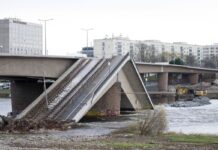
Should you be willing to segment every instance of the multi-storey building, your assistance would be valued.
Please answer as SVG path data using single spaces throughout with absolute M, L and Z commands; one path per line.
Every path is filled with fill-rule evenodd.
M 203 56 L 204 60 L 205 58 L 209 58 L 209 59 L 214 57 L 218 57 L 218 44 L 216 43 L 212 45 L 209 45 L 203 46 Z
M 102 57 L 109 58 L 116 55 L 124 55 L 129 52 L 133 55 L 136 55 L 138 50 L 137 45 L 137 41 L 133 41 L 128 39 L 129 38 L 123 37 L 111 37 L 113 38 L 98 39 L 94 40 L 94 57 Z
M 42 25 L 33 23 L 24 22 L 18 19 L 10 18 L 6 19 L 1 19 L 0 22 L 0 54 L 4 54 L 21 55 L 42 55 Z
M 195 56 L 196 60 L 199 62 L 203 59 L 202 52 L 202 48 L 203 50 L 202 46 L 198 45 L 194 45 L 182 42 L 174 42 L 173 45 L 172 45 L 175 50 L 175 53 L 176 51 L 183 60 L 184 58 L 184 56 Z
M 131 40 L 127 38 L 119 37 L 111 37 L 113 38 L 109 38 L 94 40 L 94 56 L 97 57 L 110 57 L 114 55 L 122 55 L 127 53 L 128 51 L 135 59 L 139 54 L 141 48 L 139 44 L 144 45 L 145 50 L 147 47 L 147 51 L 152 51 L 153 54 L 157 56 L 166 52 L 184 59 L 184 56 L 188 55 L 192 55 L 196 57 L 196 58 L 199 62 L 203 59 L 202 46 L 196 45 L 192 45 L 187 43 L 181 42 L 168 43 L 159 41 L 160 40 L 147 40 L 141 41 Z

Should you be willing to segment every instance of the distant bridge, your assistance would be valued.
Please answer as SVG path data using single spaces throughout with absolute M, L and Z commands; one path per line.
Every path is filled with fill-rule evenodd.
M 164 72 L 173 73 L 199 73 L 197 74 L 206 73 L 218 73 L 218 69 L 203 68 L 199 67 L 194 67 L 182 65 L 165 64 L 148 63 L 146 63 L 136 62 L 137 67 L 140 73 L 160 73 Z
M 187 75 L 182 78 L 184 78 L 191 84 L 197 84 L 199 81 L 199 75 L 202 74 L 216 74 L 216 78 L 218 78 L 218 69 L 211 69 L 207 68 L 193 67 L 181 65 L 163 64 L 146 63 L 136 62 L 137 67 L 142 77 L 143 78 L 144 78 L 144 74 L 149 73 L 157 73 L 158 79 L 157 77 L 158 83 L 158 87 L 159 91 L 166 91 L 168 90 L 169 78 L 169 73 L 177 73 L 184 74 Z

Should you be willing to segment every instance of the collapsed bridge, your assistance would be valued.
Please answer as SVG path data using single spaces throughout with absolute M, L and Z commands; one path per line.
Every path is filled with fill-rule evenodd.
M 80 58 L 67 67 L 65 66 L 67 69 L 53 83 L 34 99 L 29 100 L 29 104 L 23 109 L 18 112 L 15 119 L 30 119 L 35 121 L 44 120 L 73 121 L 78 122 L 86 115 L 98 115 L 102 116 L 113 115 L 119 115 L 121 110 L 129 110 L 152 109 L 153 105 L 134 62 L 130 58 L 128 54 L 124 56 L 119 56 L 108 59 L 84 58 Z M 12 104 L 13 102 L 13 91 L 12 93 Z M 16 110 L 16 105 L 14 105 L 14 109 Z

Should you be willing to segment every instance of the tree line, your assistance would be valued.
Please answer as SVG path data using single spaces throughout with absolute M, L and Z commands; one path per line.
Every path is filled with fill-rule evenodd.
M 131 52 L 130 50 L 130 55 L 132 56 L 135 61 L 142 62 L 148 62 L 152 63 L 159 62 L 167 62 L 170 64 L 183 65 L 199 67 L 212 68 L 218 68 L 218 56 L 206 57 L 202 60 L 198 60 L 195 55 L 179 55 L 175 53 L 163 51 L 161 54 L 156 54 L 156 50 L 154 45 L 148 45 L 143 43 L 139 43 L 141 44 L 138 44 L 138 51 L 135 55 L 132 50 Z

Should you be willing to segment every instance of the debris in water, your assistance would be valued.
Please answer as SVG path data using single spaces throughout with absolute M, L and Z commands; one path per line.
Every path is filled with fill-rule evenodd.
M 202 97 L 196 97 L 194 98 L 190 101 L 177 101 L 169 105 L 172 107 L 194 107 L 206 105 L 211 104 L 210 101 L 211 100 L 207 97 L 206 97 L 200 96 Z
M 43 120 L 36 122 L 32 120 L 26 119 L 18 120 L 14 120 L 14 119 L 3 116 L 0 116 L 0 128 L 2 131 L 13 132 L 28 132 L 36 130 L 44 129 L 48 129 L 65 130 L 70 129 L 74 127 L 75 127 L 76 123 L 68 121 L 57 121 L 47 120 Z

